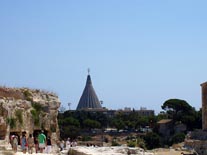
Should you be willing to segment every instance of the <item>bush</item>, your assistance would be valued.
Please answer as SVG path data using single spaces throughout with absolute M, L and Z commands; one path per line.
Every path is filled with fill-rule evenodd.
M 25 90 L 23 93 L 26 100 L 29 101 L 33 101 L 31 92 L 28 91 L 30 90 Z
M 137 146 L 141 148 L 146 149 L 146 145 L 144 140 L 140 138 L 137 138 Z
M 115 140 L 112 141 L 112 146 L 120 146 L 120 144 Z
M 136 141 L 129 141 L 127 144 L 128 147 L 136 147 Z
M 145 139 L 147 149 L 151 149 L 156 148 L 160 146 L 160 138 L 158 134 L 151 132 L 149 133 L 147 133 L 145 137 L 144 135 L 144 141 Z
M 43 108 L 41 104 L 37 103 L 33 102 L 35 103 L 32 103 L 32 107 L 38 112 L 42 111 Z
M 176 133 L 178 134 L 173 135 L 171 142 L 173 144 L 179 143 L 184 141 L 185 137 L 185 134 L 183 133 Z
M 83 121 L 83 123 L 85 127 L 90 129 L 99 128 L 101 127 L 101 124 L 97 121 L 89 119 L 87 119 Z

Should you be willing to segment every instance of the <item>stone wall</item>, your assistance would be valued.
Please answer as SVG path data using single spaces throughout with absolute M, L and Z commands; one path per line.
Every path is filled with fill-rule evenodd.
M 199 140 L 186 140 L 185 142 L 185 146 L 190 149 L 194 149 L 199 155 L 207 155 L 207 141 Z
M 199 155 L 207 155 L 207 82 L 205 82 L 201 84 L 201 88 L 202 106 L 202 130 L 197 130 L 192 132 L 187 135 L 185 142 L 185 146 L 188 148 L 194 149 Z
M 202 128 L 203 130 L 207 130 L 207 82 L 203 83 L 201 85 L 201 90 L 202 92 L 201 91 L 202 95 Z
M 16 133 L 20 134 L 25 131 L 27 135 L 35 133 L 33 131 L 44 130 L 49 137 L 50 135 L 53 142 L 57 141 L 59 138 L 59 130 L 57 117 L 58 113 L 58 110 L 60 106 L 60 102 L 58 96 L 51 92 L 41 91 L 37 89 L 19 88 L 10 88 L 0 87 L 0 140 L 4 139 L 5 141 L 9 141 L 9 137 L 10 133 Z

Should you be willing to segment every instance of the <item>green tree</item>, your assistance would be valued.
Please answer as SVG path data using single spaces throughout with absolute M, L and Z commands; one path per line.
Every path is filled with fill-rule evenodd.
M 123 120 L 121 119 L 114 119 L 113 121 L 113 125 L 118 129 L 116 130 L 124 129 L 125 128 L 125 124 Z
M 197 110 L 195 113 L 195 119 L 194 128 L 199 129 L 203 128 L 202 127 L 202 108 L 200 108 L 198 112 Z
M 159 121 L 163 119 L 167 119 L 168 117 L 168 115 L 164 112 L 159 113 L 156 117 L 157 121 Z
M 67 125 L 69 126 L 60 126 L 60 137 L 63 139 L 67 137 L 70 137 L 72 139 L 76 139 L 80 134 L 80 128 L 76 128 L 78 127 Z
M 199 117 L 200 116 L 193 107 L 189 105 L 186 101 L 178 99 L 170 99 L 166 101 L 165 101 L 163 105 L 162 106 L 162 110 L 163 108 L 166 112 L 168 116 L 168 118 L 173 119 L 174 122 L 181 122 L 187 125 L 188 130 L 193 130 L 195 128 L 199 127 L 199 124 L 195 123 L 198 121 L 196 120 L 200 120 Z
M 144 138 L 147 149 L 151 149 L 156 148 L 160 146 L 160 138 L 158 134 L 151 132 L 147 133 L 144 137 Z
M 166 101 L 165 101 L 163 105 L 162 104 L 162 109 L 166 111 L 169 117 L 170 118 L 171 118 L 175 120 L 180 120 L 180 118 L 181 118 L 183 114 L 190 113 L 193 109 L 185 100 L 175 99 L 170 99 Z
M 149 118 L 145 116 L 139 116 L 138 120 L 137 118 L 137 122 L 136 126 L 138 127 L 142 127 L 149 126 Z
M 78 120 L 72 117 L 67 117 L 64 119 L 63 120 L 62 124 L 65 125 L 69 125 L 73 126 L 80 127 L 80 124 Z
M 97 121 L 89 119 L 86 119 L 83 123 L 85 127 L 91 129 L 96 128 L 100 128 L 101 126 L 101 124 Z

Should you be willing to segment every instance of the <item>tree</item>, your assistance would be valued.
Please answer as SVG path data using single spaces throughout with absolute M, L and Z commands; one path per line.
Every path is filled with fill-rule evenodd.
M 166 113 L 164 112 L 160 112 L 156 117 L 157 121 L 159 121 L 163 119 L 167 119 L 168 118 Z
M 58 122 L 60 130 L 60 137 L 63 139 L 67 137 L 71 137 L 69 138 L 74 139 L 78 137 L 79 134 L 80 136 L 80 124 L 78 120 L 72 117 L 70 113 L 68 112 L 64 112 L 66 113 L 59 113 L 58 116 Z
M 188 130 L 191 130 L 198 127 L 200 125 L 196 123 L 196 120 L 199 120 L 199 113 L 196 112 L 195 108 L 194 108 L 188 104 L 185 100 L 175 99 L 170 99 L 166 101 L 165 101 L 163 105 L 162 104 L 162 109 L 165 110 L 168 116 L 168 118 L 173 119 L 174 122 L 181 122 L 187 125 Z
M 170 99 L 166 101 L 165 101 L 163 105 L 162 104 L 162 109 L 166 111 L 169 117 L 170 118 L 177 121 L 177 120 L 181 120 L 180 119 L 184 113 L 186 114 L 190 113 L 193 109 L 185 100 L 175 99 Z
M 116 130 L 124 129 L 125 128 L 125 124 L 123 120 L 119 119 L 114 119 L 113 121 L 113 125 L 118 129 Z
M 89 119 L 86 119 L 83 123 L 85 127 L 91 129 L 96 128 L 100 128 L 101 126 L 101 124 L 97 121 Z
M 79 131 L 80 133 L 80 128 L 78 128 L 74 126 L 60 126 L 60 137 L 63 139 L 69 137 L 72 139 L 76 139 L 80 134 Z
M 63 125 L 70 125 L 78 127 L 80 127 L 80 124 L 78 120 L 72 117 L 66 117 L 63 121 Z
M 144 138 L 146 145 L 147 149 L 151 149 L 156 148 L 160 146 L 160 138 L 158 134 L 151 132 L 147 133 L 144 137 Z
M 196 119 L 194 126 L 195 128 L 200 129 L 202 128 L 202 108 L 200 108 L 199 111 L 196 111 L 195 116 L 195 121 Z
M 148 117 L 140 116 L 139 116 L 136 121 L 135 127 L 138 129 L 140 129 L 142 127 L 148 126 L 149 125 L 149 121 Z

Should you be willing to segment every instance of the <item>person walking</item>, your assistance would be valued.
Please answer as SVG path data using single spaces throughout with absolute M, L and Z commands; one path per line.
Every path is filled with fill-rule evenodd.
M 60 145 L 60 151 L 63 151 L 64 149 L 65 144 L 64 140 L 61 140 Z
M 46 139 L 46 137 L 43 130 L 42 130 L 40 134 L 38 135 L 38 139 L 39 145 L 40 153 L 43 153 L 43 149 L 47 146 L 45 145 Z
M 66 150 L 69 150 L 70 149 L 71 141 L 70 143 L 70 138 L 68 138 L 66 142 Z
M 47 142 L 46 153 L 50 154 L 52 149 L 52 146 L 50 137 L 48 135 Z
M 31 153 L 32 154 L 33 153 L 34 139 L 33 140 L 32 134 L 30 134 L 27 140 L 28 146 L 28 153 L 30 154 Z
M 13 141 L 13 149 L 15 153 L 17 152 L 18 140 L 18 136 L 14 136 Z
M 36 135 L 34 138 L 35 151 L 37 154 L 39 150 L 39 148 L 38 139 Z
M 26 136 L 27 135 L 23 134 L 21 140 L 21 145 L 22 151 L 25 155 L 26 152 L 27 146 Z

